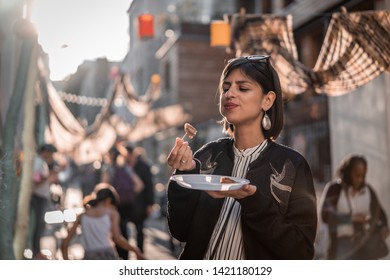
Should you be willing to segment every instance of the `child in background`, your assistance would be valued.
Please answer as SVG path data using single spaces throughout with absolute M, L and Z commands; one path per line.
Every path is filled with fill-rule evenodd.
M 82 245 L 85 251 L 83 260 L 112 260 L 119 259 L 116 251 L 114 245 L 115 244 L 126 250 L 134 252 L 138 260 L 144 259 L 144 257 L 138 248 L 131 246 L 121 234 L 119 225 L 120 219 L 119 214 L 116 208 L 118 201 L 118 197 L 117 193 L 113 187 L 106 183 L 100 183 L 94 188 L 95 198 L 87 202 L 85 206 L 85 212 L 79 215 L 63 242 L 61 247 L 63 258 L 68 260 L 68 249 L 70 241 L 74 237 L 79 224 L 82 230 L 81 239 Z

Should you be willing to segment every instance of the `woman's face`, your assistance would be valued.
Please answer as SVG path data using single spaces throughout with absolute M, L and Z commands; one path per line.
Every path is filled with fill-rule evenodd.
M 53 152 L 47 151 L 43 151 L 41 155 L 43 159 L 44 159 L 46 163 L 50 164 L 54 162 L 54 159 Z
M 361 162 L 356 162 L 358 163 L 355 163 L 351 170 L 351 181 L 352 185 L 355 189 L 359 189 L 364 186 L 365 182 L 365 178 L 367 170 L 367 168 L 365 164 Z
M 235 126 L 246 125 L 253 126 L 260 130 L 260 124 L 263 113 L 262 108 L 264 97 L 263 91 L 259 84 L 242 73 L 239 69 L 235 69 L 225 79 L 222 84 L 222 91 L 220 95 L 220 114 L 225 117 L 229 123 Z

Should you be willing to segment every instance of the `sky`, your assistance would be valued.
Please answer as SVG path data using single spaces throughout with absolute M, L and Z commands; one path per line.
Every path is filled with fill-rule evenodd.
M 85 60 L 94 60 L 100 57 L 105 57 L 109 60 L 114 61 L 122 61 L 127 53 L 129 44 L 129 38 L 128 31 L 129 23 L 127 11 L 131 4 L 132 0 L 33 0 L 31 19 L 37 30 L 38 34 L 38 40 L 44 51 L 49 54 L 49 65 L 51 73 L 51 80 L 62 80 L 68 75 L 74 73 L 79 65 Z

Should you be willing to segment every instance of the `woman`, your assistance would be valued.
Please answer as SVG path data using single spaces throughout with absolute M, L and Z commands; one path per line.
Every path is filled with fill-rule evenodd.
M 369 238 L 373 233 L 377 232 L 380 239 L 384 241 L 389 234 L 389 230 L 386 216 L 372 187 L 365 182 L 365 178 L 367 171 L 367 161 L 362 155 L 356 154 L 352 154 L 345 158 L 341 163 L 336 173 L 336 179 L 326 185 L 323 195 L 323 201 L 321 209 L 321 215 L 323 220 L 328 226 L 330 241 L 328 256 L 329 259 L 375 259 L 381 256 L 372 256 L 369 249 L 374 247 L 373 240 Z M 375 249 L 378 253 L 381 249 Z M 381 246 L 386 246 L 383 242 Z
M 79 215 L 61 246 L 63 258 L 68 260 L 68 249 L 71 239 L 75 236 L 77 228 L 81 225 L 81 240 L 84 250 L 84 259 L 89 260 L 114 260 L 119 258 L 113 244 L 120 246 L 123 250 L 135 252 L 137 259 L 144 259 L 143 255 L 137 247 L 132 247 L 121 234 L 120 227 L 120 217 L 116 207 L 118 200 L 118 196 L 114 188 L 110 185 L 106 183 L 100 183 L 95 188 L 96 194 L 96 198 L 88 201 L 85 206 L 85 213 Z
M 168 182 L 168 220 L 171 233 L 178 240 L 186 243 L 180 259 L 312 259 L 314 255 L 314 244 L 317 222 L 315 190 L 310 169 L 305 159 L 297 152 L 275 142 L 283 126 L 283 109 L 281 88 L 278 75 L 270 63 L 269 56 L 248 56 L 233 59 L 228 62 L 221 75 L 219 89 L 220 98 L 219 107 L 223 119 L 224 131 L 230 136 L 206 144 L 194 154 L 188 144 L 178 137 L 167 159 L 169 165 L 175 169 L 174 174 L 195 173 L 235 176 L 248 179 L 251 183 L 232 191 L 198 191 L 182 188 L 173 181 Z

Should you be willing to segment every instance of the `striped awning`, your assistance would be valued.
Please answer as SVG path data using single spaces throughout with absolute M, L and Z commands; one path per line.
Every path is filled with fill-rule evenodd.
M 389 71 L 390 67 L 390 11 L 367 11 L 352 13 L 333 13 L 332 18 L 315 67 L 312 69 L 304 65 L 298 60 L 296 46 L 293 38 L 292 21 L 292 16 L 234 14 L 230 19 L 233 32 L 231 47 L 236 50 L 236 55 L 270 54 L 272 62 L 279 74 L 283 93 L 286 96 L 311 92 L 335 96 L 347 93 L 367 83 L 385 71 Z

